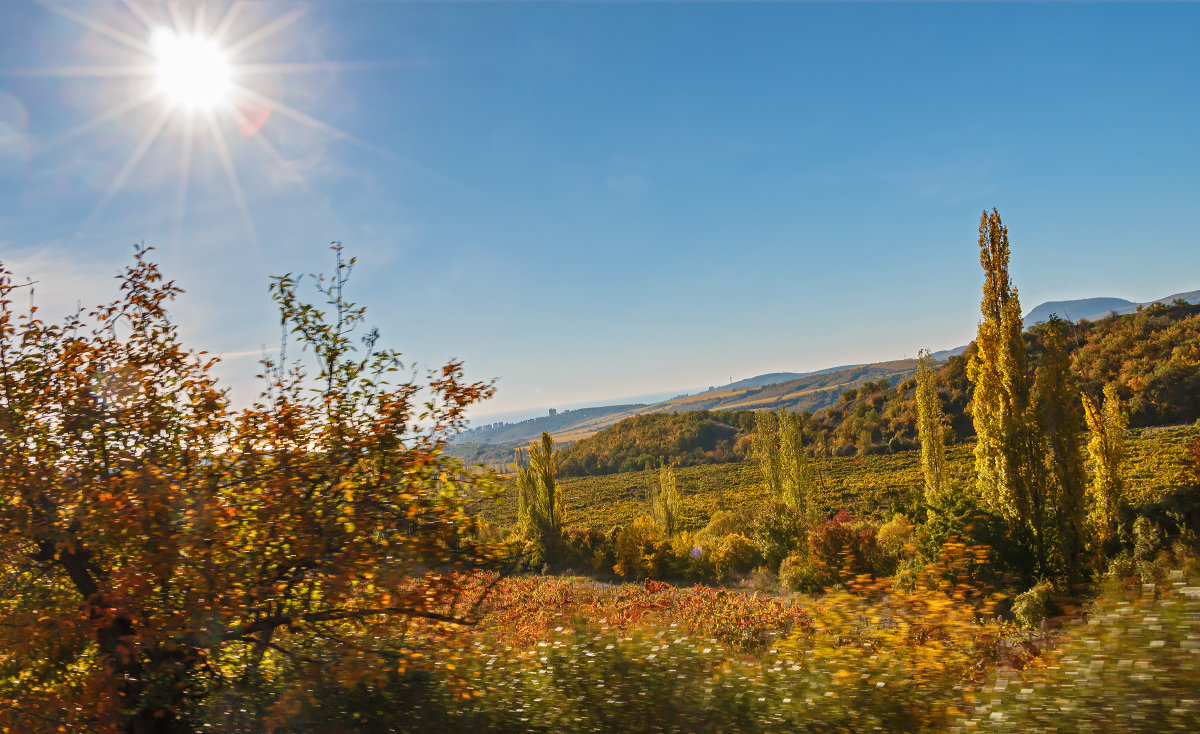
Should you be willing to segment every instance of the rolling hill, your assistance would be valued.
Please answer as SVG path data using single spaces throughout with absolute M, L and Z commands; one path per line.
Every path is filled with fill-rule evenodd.
M 679 413 L 704 410 L 716 411 L 777 409 L 785 407 L 793 411 L 814 411 L 835 404 L 843 391 L 886 378 L 895 383 L 906 379 L 916 372 L 916 360 L 898 360 L 817 372 L 780 382 L 743 387 L 716 389 L 648 405 L 609 406 L 568 411 L 511 424 L 495 424 L 464 433 L 448 448 L 451 453 L 468 462 L 490 464 L 511 462 L 514 449 L 528 444 L 547 430 L 560 444 L 568 444 L 592 435 L 627 418 L 654 413 Z

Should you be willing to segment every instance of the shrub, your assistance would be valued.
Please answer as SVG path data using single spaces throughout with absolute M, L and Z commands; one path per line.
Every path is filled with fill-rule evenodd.
M 855 518 L 848 512 L 843 510 L 833 517 L 817 525 L 808 535 L 809 558 L 816 569 L 824 577 L 839 580 L 847 580 L 854 575 L 871 572 L 875 565 L 877 555 L 876 528 L 870 524 Z
M 665 539 L 662 531 L 650 516 L 642 516 L 617 534 L 615 543 L 613 572 L 623 578 L 645 578 L 651 574 L 648 558 L 654 553 L 657 545 Z
M 898 512 L 890 521 L 879 528 L 876 535 L 876 542 L 878 549 L 878 560 L 875 571 L 878 575 L 891 576 L 904 558 L 912 554 L 915 550 L 914 546 L 916 526 L 909 522 L 906 516 Z
M 1053 585 L 1048 581 L 1044 580 L 1016 597 L 1012 607 L 1012 611 L 1017 623 L 1026 628 L 1034 628 L 1040 625 L 1050 614 L 1052 603 Z
M 792 550 L 802 546 L 805 541 L 805 529 L 803 520 L 796 509 L 781 501 L 773 501 L 760 512 L 751 525 L 748 534 L 770 570 L 774 571 Z
M 823 589 L 823 580 L 820 574 L 810 561 L 806 552 L 802 551 L 794 551 L 780 564 L 779 577 L 780 583 L 789 590 L 813 594 L 820 593 Z
M 574 568 L 585 568 L 592 567 L 597 554 L 605 554 L 606 533 L 594 528 L 569 528 L 565 531 L 563 546 L 565 562 Z
M 745 573 L 761 563 L 763 558 L 751 540 L 741 533 L 725 535 L 712 551 L 712 562 L 715 575 L 718 580 L 724 579 L 735 573 Z
M 712 515 L 707 525 L 697 533 L 697 538 L 718 540 L 732 533 L 745 532 L 754 518 L 745 510 L 739 512 L 720 510 Z

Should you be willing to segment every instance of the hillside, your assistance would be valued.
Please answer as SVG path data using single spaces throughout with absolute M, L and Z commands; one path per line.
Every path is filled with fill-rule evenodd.
M 596 475 L 651 467 L 664 458 L 680 466 L 742 461 L 754 425 L 753 410 L 785 406 L 799 413 L 810 454 L 821 456 L 861 456 L 902 452 L 917 447 L 915 380 L 909 377 L 897 382 L 885 377 L 836 392 L 836 402 L 814 412 L 790 402 L 798 385 L 811 390 L 815 378 L 727 393 L 722 403 L 736 408 L 717 412 L 707 408 L 649 419 L 649 415 L 629 417 L 564 449 L 559 467 L 564 476 Z M 1188 423 L 1200 418 L 1200 306 L 1156 306 L 1127 315 L 1077 325 L 1071 355 L 1084 392 L 1098 398 L 1105 384 L 1116 383 L 1128 404 L 1132 426 L 1152 426 Z M 972 389 L 967 377 L 968 354 L 952 357 L 935 370 L 938 389 L 953 437 L 959 441 L 972 437 L 974 429 L 968 410 Z M 1046 326 L 1039 324 L 1025 334 L 1031 372 L 1039 363 Z M 678 406 L 704 403 L 705 394 L 669 401 Z M 844 376 L 864 376 L 852 370 Z M 818 389 L 823 396 L 830 388 Z
M 511 424 L 491 424 L 461 434 L 448 450 L 465 461 L 500 467 L 511 462 L 514 449 L 526 445 L 548 430 L 563 447 L 635 416 L 696 411 L 787 410 L 813 413 L 806 427 L 811 442 L 827 453 L 899 451 L 912 445 L 916 437 L 912 376 L 916 365 L 913 359 L 823 370 L 780 381 L 794 373 L 769 373 L 728 386 L 648 405 L 637 404 L 578 409 Z M 1073 360 L 1086 388 L 1097 396 L 1106 380 L 1119 383 L 1124 398 L 1130 401 L 1131 424 L 1145 426 L 1187 422 L 1200 417 L 1200 307 L 1200 291 L 1191 291 L 1150 302 L 1111 309 L 1120 299 L 1091 299 L 1043 303 L 1028 313 L 1026 321 L 1062 311 L 1073 317 L 1095 308 L 1109 308 L 1102 317 L 1079 316 L 1083 321 L 1076 327 Z M 971 345 L 935 353 L 945 408 L 957 437 L 967 437 L 973 430 L 966 408 L 970 398 L 965 366 Z M 1026 332 L 1032 370 L 1040 353 L 1041 326 L 1035 325 Z M 622 456 L 615 466 L 641 465 L 653 454 L 641 450 Z M 583 459 L 593 466 L 611 466 L 614 456 Z M 701 449 L 710 459 L 684 459 L 684 464 L 711 462 L 715 445 Z M 721 451 L 722 460 L 737 460 L 737 454 Z M 1114 310 L 1129 312 L 1113 316 Z
M 725 386 L 709 388 L 709 392 L 716 390 L 729 390 L 733 389 L 757 387 L 785 382 L 822 374 L 841 371 L 863 366 L 861 363 L 854 365 L 843 365 L 800 373 L 768 373 L 737 381 Z
M 1097 399 L 1105 384 L 1114 383 L 1128 406 L 1131 426 L 1156 426 L 1190 423 L 1200 418 L 1200 305 L 1168 305 L 1156 304 L 1125 315 L 1077 324 L 1070 351 L 1073 368 L 1079 376 L 1084 392 Z M 812 416 L 805 427 L 811 441 L 828 454 L 874 453 L 907 449 L 916 444 L 915 380 L 908 380 L 888 390 L 871 389 L 847 392 L 838 404 Z M 972 390 L 965 369 L 973 344 L 963 356 L 951 358 L 937 369 L 938 390 L 955 436 L 960 439 L 973 435 L 973 426 L 967 410 Z M 1025 333 L 1030 372 L 1036 368 L 1042 354 L 1045 325 L 1037 325 Z
M 514 450 L 533 441 L 544 431 L 549 431 L 558 443 L 566 445 L 588 437 L 623 420 L 643 415 L 665 413 L 684 413 L 694 411 L 731 411 L 787 408 L 792 411 L 816 411 L 835 403 L 843 392 L 870 382 L 885 380 L 896 382 L 906 379 L 916 372 L 916 360 L 900 360 L 817 372 L 782 382 L 746 387 L 724 388 L 676 398 L 651 405 L 609 406 L 568 411 L 511 424 L 492 424 L 461 434 L 449 448 L 450 453 L 465 461 L 495 466 L 511 462 Z

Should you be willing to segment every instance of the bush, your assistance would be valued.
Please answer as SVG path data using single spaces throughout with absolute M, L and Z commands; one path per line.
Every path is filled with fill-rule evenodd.
M 780 564 L 779 577 L 780 583 L 786 588 L 793 591 L 815 594 L 823 592 L 824 584 L 821 575 L 813 565 L 804 551 L 794 551 Z
M 563 560 L 572 567 L 581 568 L 586 568 L 591 566 L 598 551 L 603 552 L 606 539 L 605 533 L 595 528 L 569 528 L 564 532 L 563 551 Z
M 782 501 L 773 501 L 759 513 L 751 525 L 748 534 L 770 570 L 775 571 L 791 551 L 802 546 L 806 539 L 804 522 L 797 510 Z
M 716 579 L 721 580 L 727 578 L 732 574 L 743 574 L 762 563 L 762 557 L 751 540 L 741 533 L 725 535 L 712 551 L 712 563 Z
M 613 572 L 623 578 L 647 578 L 652 572 L 649 559 L 655 552 L 658 545 L 665 540 L 664 533 L 650 516 L 642 516 L 617 534 L 614 546 L 614 559 Z
M 892 575 L 901 562 L 915 551 L 914 543 L 916 534 L 916 526 L 909 522 L 906 516 L 898 512 L 890 521 L 879 528 L 876 535 L 876 542 L 878 549 L 878 560 L 875 570 L 876 575 L 887 576 Z
M 808 548 L 810 561 L 822 576 L 840 581 L 850 580 L 854 575 L 873 572 L 878 554 L 876 542 L 876 530 L 873 525 L 855 518 L 848 512 L 844 510 L 833 517 L 816 526 L 808 535 Z
M 1034 628 L 1039 626 L 1050 614 L 1052 606 L 1053 585 L 1048 581 L 1044 580 L 1016 597 L 1012 607 L 1012 611 L 1017 623 L 1026 628 Z
M 727 535 L 747 531 L 753 520 L 753 516 L 746 511 L 732 512 L 734 511 L 719 510 L 712 515 L 707 525 L 697 533 L 697 538 L 719 540 Z

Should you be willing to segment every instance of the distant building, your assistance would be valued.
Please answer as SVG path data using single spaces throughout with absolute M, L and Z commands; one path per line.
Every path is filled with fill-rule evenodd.
M 549 417 L 555 417 L 557 414 L 557 410 L 553 408 L 549 408 Z

